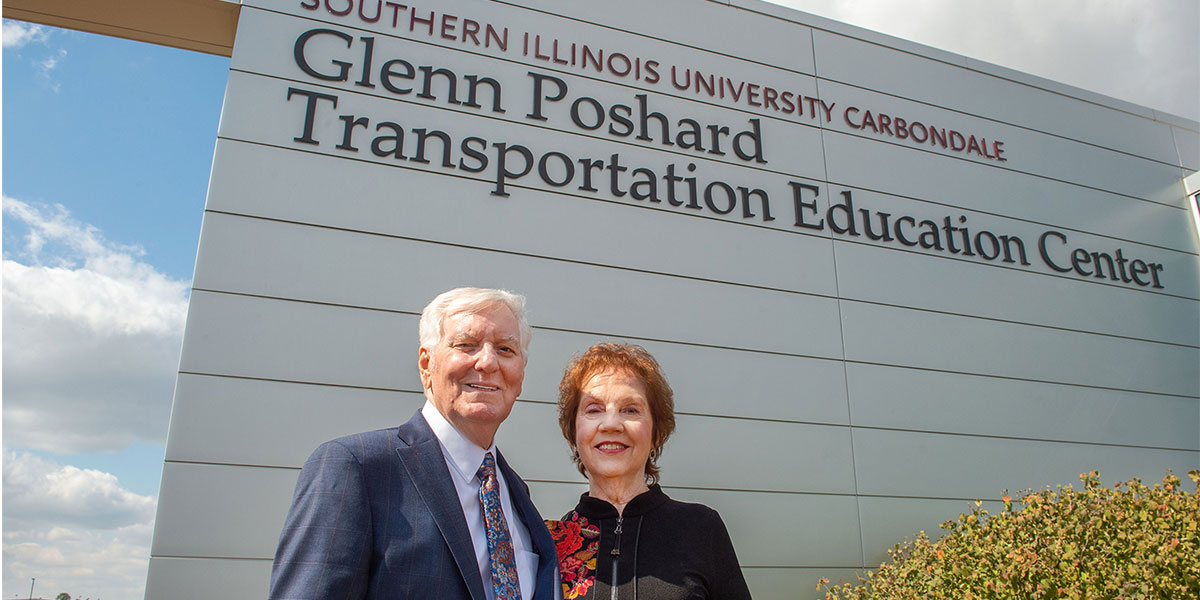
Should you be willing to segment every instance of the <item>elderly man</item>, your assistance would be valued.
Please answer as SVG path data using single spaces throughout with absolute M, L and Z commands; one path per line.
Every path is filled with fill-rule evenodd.
M 531 331 L 524 317 L 524 297 L 500 290 L 461 288 L 440 294 L 421 312 L 418 366 L 426 399 L 424 407 L 402 426 L 343 437 L 321 445 L 303 466 L 275 557 L 270 592 L 271 599 L 375 599 L 552 600 L 557 587 L 555 547 L 523 483 L 495 447 L 494 436 L 521 391 Z

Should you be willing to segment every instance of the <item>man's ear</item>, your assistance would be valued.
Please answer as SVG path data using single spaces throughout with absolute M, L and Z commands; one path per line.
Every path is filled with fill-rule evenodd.
M 428 349 L 421 347 L 418 354 L 418 367 L 423 389 L 430 389 L 431 376 L 431 367 L 432 356 Z

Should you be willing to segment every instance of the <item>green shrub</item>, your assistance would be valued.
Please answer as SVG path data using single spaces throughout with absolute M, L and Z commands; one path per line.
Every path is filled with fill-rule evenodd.
M 817 588 L 826 590 L 826 600 L 982 600 L 1099 599 L 1122 600 L 1161 599 L 1180 600 L 1200 598 L 1200 489 L 1200 470 L 1189 471 L 1194 488 L 1191 494 L 1182 489 L 1179 478 L 1169 472 L 1162 482 L 1149 488 L 1137 479 L 1108 488 L 1101 486 L 1097 471 L 1080 475 L 1084 490 L 1075 492 L 1070 485 L 1033 493 L 1027 491 L 1017 500 L 1024 507 L 1014 511 L 1012 498 L 1004 494 L 1005 510 L 991 517 L 977 500 L 972 511 L 940 526 L 949 531 L 935 543 L 923 533 L 888 552 L 891 558 L 876 570 L 859 577 L 859 581 L 829 587 L 829 580 L 822 579 Z

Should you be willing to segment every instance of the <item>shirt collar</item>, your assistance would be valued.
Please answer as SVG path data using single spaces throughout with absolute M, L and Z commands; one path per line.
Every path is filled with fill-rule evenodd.
M 462 480 L 469 482 L 476 478 L 479 469 L 487 452 L 492 452 L 494 459 L 497 453 L 495 443 L 486 449 L 481 448 L 463 436 L 437 409 L 428 398 L 421 410 L 423 416 L 439 441 L 451 467 Z
M 634 498 L 627 504 L 622 512 L 618 513 L 615 507 L 605 500 L 592 497 L 589 493 L 585 492 L 581 495 L 579 504 L 575 507 L 578 513 L 589 519 L 606 519 L 619 517 L 630 517 L 642 515 L 650 512 L 668 501 L 669 497 L 663 492 L 658 484 L 653 484 L 647 491 L 640 494 Z

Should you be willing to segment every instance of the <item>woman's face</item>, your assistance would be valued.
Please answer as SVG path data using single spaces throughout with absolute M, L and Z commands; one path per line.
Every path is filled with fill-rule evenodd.
M 575 431 L 576 445 L 582 462 L 592 480 L 619 480 L 634 484 L 643 484 L 645 479 L 645 466 L 652 447 L 653 423 L 645 384 L 638 378 L 624 371 L 608 371 L 590 377 L 583 385 L 575 419 Z

